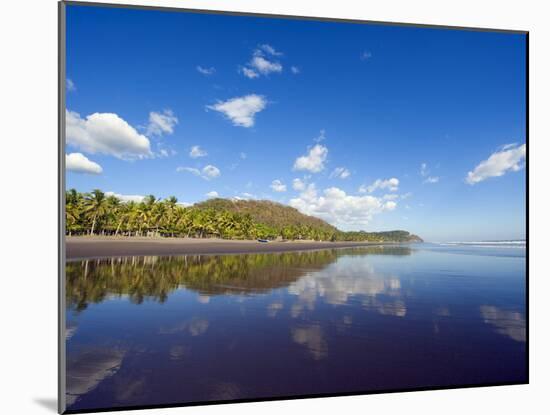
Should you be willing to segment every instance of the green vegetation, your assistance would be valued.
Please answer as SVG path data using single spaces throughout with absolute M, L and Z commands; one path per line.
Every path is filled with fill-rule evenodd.
M 269 201 L 213 199 L 187 207 L 180 205 L 174 196 L 159 201 L 152 194 L 140 202 L 123 202 L 114 196 L 107 196 L 101 191 L 96 189 L 90 193 L 79 193 L 74 188 L 66 192 L 66 234 L 72 235 L 154 236 L 207 238 L 216 237 L 227 239 L 271 239 L 333 241 L 408 242 L 423 241 L 417 236 L 401 230 L 386 232 L 344 232 L 320 219 L 305 215 L 293 208 Z

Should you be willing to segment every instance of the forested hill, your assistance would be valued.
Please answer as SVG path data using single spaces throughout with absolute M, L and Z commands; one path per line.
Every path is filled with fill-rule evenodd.
M 255 222 L 264 224 L 278 229 L 287 226 L 308 226 L 329 232 L 336 232 L 337 228 L 318 218 L 302 214 L 295 208 L 266 200 L 234 200 L 228 199 L 216 198 L 197 203 L 192 207 L 202 209 L 212 209 L 215 211 L 229 211 L 235 213 L 244 215 L 249 214 Z
M 293 239 L 305 238 L 309 233 L 317 234 L 321 239 L 393 242 L 424 242 L 421 238 L 406 231 L 400 230 L 381 232 L 367 232 L 363 231 L 349 232 L 343 232 L 321 219 L 303 214 L 295 208 L 271 201 L 265 200 L 237 200 L 214 198 L 196 204 L 192 207 L 201 210 L 212 210 L 218 212 L 227 211 L 241 215 L 250 215 L 253 221 L 271 228 L 275 229 L 277 234 L 281 234 L 284 238 Z
M 73 189 L 66 192 L 66 231 L 68 235 L 107 235 L 185 237 L 204 238 L 217 237 L 227 239 L 267 239 L 333 241 L 404 242 L 422 242 L 419 237 L 402 230 L 386 232 L 366 232 L 362 231 L 346 232 L 340 230 L 321 219 L 303 214 L 294 208 L 270 201 L 262 200 L 233 200 L 216 198 L 188 206 L 181 205 L 175 197 L 159 199 L 152 195 L 146 197 L 139 201 L 122 201 L 115 196 L 96 189 L 89 193 L 81 193 Z

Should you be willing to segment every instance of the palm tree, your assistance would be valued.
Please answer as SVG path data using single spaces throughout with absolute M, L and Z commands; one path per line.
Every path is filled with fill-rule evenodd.
M 170 197 L 164 200 L 165 208 L 166 206 L 165 217 L 165 221 L 166 231 L 170 233 L 171 236 L 174 236 L 175 226 L 176 226 L 177 210 L 178 207 L 177 204 L 178 199 L 174 196 L 170 196 Z
M 66 228 L 70 236 L 73 231 L 78 230 L 80 227 L 83 199 L 82 194 L 78 193 L 75 189 L 71 189 L 66 192 Z
M 93 235 L 97 222 L 107 213 L 108 209 L 108 204 L 105 195 L 102 191 L 98 189 L 94 189 L 86 198 L 84 211 L 85 215 L 92 218 L 92 224 L 90 234 Z

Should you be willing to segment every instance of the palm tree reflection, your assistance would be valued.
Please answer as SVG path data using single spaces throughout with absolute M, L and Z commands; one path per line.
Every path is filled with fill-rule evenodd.
M 154 256 L 113 258 L 68 262 L 66 267 L 67 283 L 67 305 L 78 311 L 84 310 L 91 303 L 99 303 L 113 296 L 126 296 L 136 305 L 149 298 L 163 303 L 172 292 L 181 286 L 199 293 L 201 302 L 207 303 L 210 296 L 224 294 L 250 294 L 266 292 L 273 289 L 287 286 L 313 271 L 321 271 L 340 257 L 347 256 L 376 254 L 395 255 L 408 255 L 412 251 L 405 247 L 367 247 L 361 248 L 324 250 L 303 252 L 214 256 L 197 255 L 174 257 L 160 257 Z

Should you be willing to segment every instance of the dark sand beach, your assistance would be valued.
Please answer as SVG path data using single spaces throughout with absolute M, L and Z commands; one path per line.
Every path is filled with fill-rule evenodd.
M 293 241 L 281 242 L 275 241 L 266 243 L 250 240 L 196 239 L 190 238 L 174 238 L 126 237 L 66 237 L 66 260 L 77 259 L 121 256 L 174 255 L 197 254 L 217 254 L 215 255 L 266 252 L 283 252 L 332 248 L 340 248 L 373 245 L 379 245 L 379 243 L 361 242 L 328 242 L 306 241 Z

